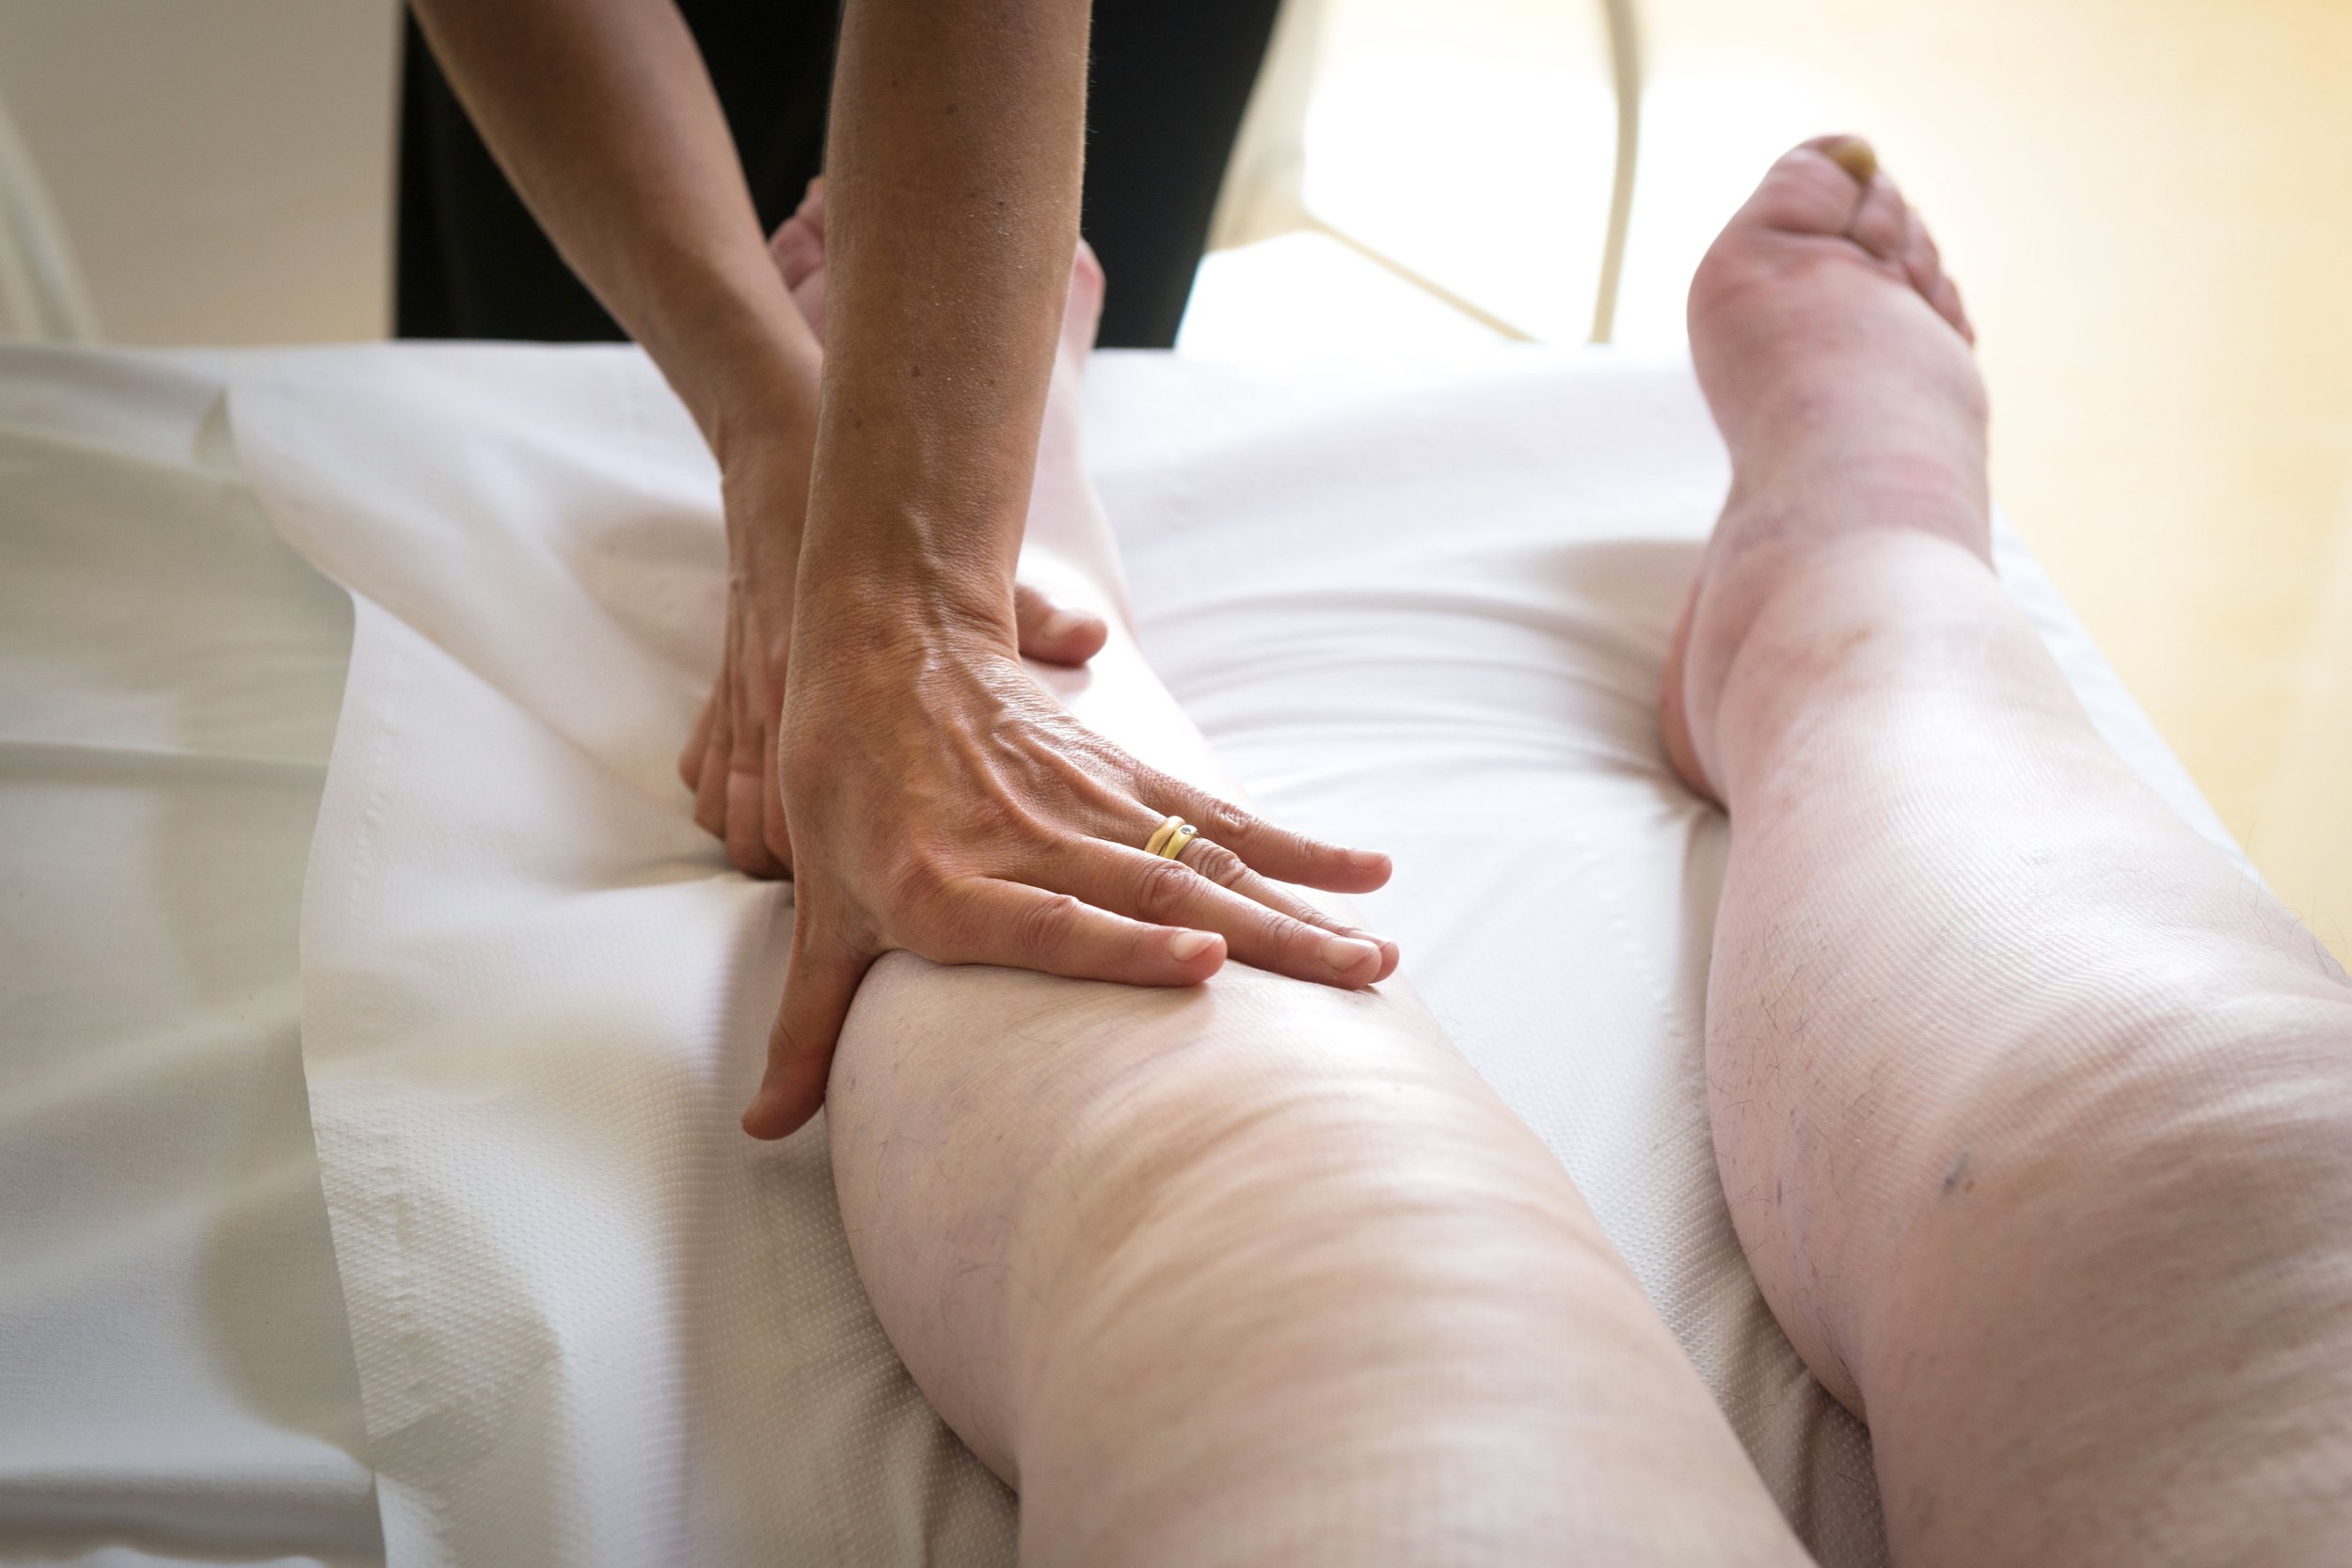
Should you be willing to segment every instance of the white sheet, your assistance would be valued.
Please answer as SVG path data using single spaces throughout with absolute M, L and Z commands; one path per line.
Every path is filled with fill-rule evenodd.
M 305 909 L 305 1051 L 393 1562 L 1006 1560 L 1011 1503 L 931 1418 L 871 1324 L 834 1217 L 819 1133 L 764 1151 L 733 1132 L 778 978 L 779 897 L 730 876 L 691 825 L 668 767 L 711 660 L 720 556 L 708 461 L 641 359 L 625 352 L 385 348 L 237 358 L 236 447 L 292 537 L 366 595 Z M 1110 355 L 1091 373 L 1094 449 L 1154 661 L 1260 802 L 1293 821 L 1393 848 L 1401 874 L 1372 907 L 1455 1037 L 1568 1164 L 1701 1367 L 1801 1531 L 1833 1565 L 1881 1556 L 1863 1440 L 1799 1370 L 1731 1252 L 1695 1090 L 1696 1021 L 1722 825 L 1663 780 L 1650 727 L 1657 657 L 1724 476 L 1685 372 L 1597 356 L 1508 354 L 1468 369 L 1301 379 Z M 143 1092 L 136 1074 L 100 1093 L 31 1180 L 0 1147 L 0 1509 L 56 1500 L 64 1470 L 139 1478 L 91 1516 L 207 1497 L 210 1519 L 344 1518 L 367 1474 L 328 1398 L 262 1400 L 237 1377 L 339 1341 L 316 1234 L 289 1220 L 250 1275 L 298 1286 L 230 1293 L 115 1216 L 160 1209 L 159 1187 L 113 1209 L 114 1134 L 146 1137 L 130 1168 L 172 1173 L 187 1213 L 227 1212 L 254 1187 L 120 1112 Z M 103 927 L 157 897 L 155 879 L 67 887 L 75 869 L 11 810 L 5 854 L 85 923 L 1 974 L 14 1018 L 38 975 L 109 944 L 169 1019 L 207 987 L 208 930 L 291 880 L 285 834 L 310 801 L 298 790 L 280 812 L 238 817 L 279 847 L 224 855 L 246 879 L 185 879 L 172 941 L 141 947 Z M 10 409 L 40 408 L 42 470 L 121 464 L 75 444 L 129 403 L 203 427 L 202 360 L 0 359 Z M 103 636 L 20 637 L 20 610 L 103 580 L 113 560 L 35 552 L 49 573 L 0 620 L 5 719 L 156 707 L 198 637 L 119 701 L 64 675 Z M 2221 832 L 2041 576 L 2005 536 L 2008 574 L 2109 736 L 2209 835 Z M 229 1097 L 287 1191 L 302 1146 L 281 1026 L 277 1067 Z M 144 1275 L 126 1288 L 16 1246 L 102 1231 Z M 276 613 L 145 540 L 172 604 L 230 603 L 260 626 Z M 196 467 L 208 477 L 120 515 L 187 517 L 233 489 L 215 421 Z M 94 979 L 40 1022 L 58 1042 L 113 1004 Z M 95 1402 L 117 1424 L 70 1443 L 47 1411 Z M 152 1318 L 60 1346 L 130 1300 Z M 155 853 L 187 833 L 104 831 Z M 62 1071 L 67 1045 L 2 1064 Z M 76 775 L 74 812 L 113 787 Z M 109 512 L 73 490 L 59 517 Z M 208 1463 L 263 1455 L 224 1482 Z M 337 1501 L 282 1515 L 272 1497 Z M 45 1307 L 26 1281 L 66 1282 Z
M 279 542 L 237 478 L 223 437 L 224 387 L 199 360 L 0 350 L 0 1561 L 104 1564 L 261 1560 L 356 1565 L 383 1560 L 352 1361 L 309 1125 L 296 1032 L 298 890 L 336 715 L 349 637 L 348 601 Z
M 237 440 L 289 536 L 367 599 L 306 906 L 306 1037 L 314 1111 L 396 1561 L 1003 1558 L 1009 1500 L 940 1430 L 894 1365 L 858 1295 L 830 1202 L 819 1132 L 765 1152 L 733 1132 L 777 983 L 781 895 L 731 878 L 691 827 L 669 767 L 713 659 L 721 558 L 710 469 L 687 423 L 633 356 L 475 351 L 278 360 L 239 386 Z M 1105 358 L 1092 374 L 1098 467 L 1130 561 L 1148 648 L 1249 790 L 1284 819 L 1395 850 L 1401 873 L 1374 913 L 1406 944 L 1408 971 L 1483 1069 L 1565 1161 L 1708 1378 L 1800 1532 L 1832 1564 L 1873 1562 L 1882 1552 L 1865 1439 L 1797 1364 L 1739 1259 L 1713 1174 L 1700 1092 L 1698 1016 L 1724 824 L 1673 784 L 1657 757 L 1653 701 L 1665 636 L 1724 482 L 1721 455 L 1685 372 L 1595 356 L 1527 355 L 1416 378 L 1256 379 L 1147 356 Z M 2143 760 L 2161 755 L 2079 639 L 2060 652 Z M 2046 626 L 2067 625 L 2043 579 L 2019 585 Z M 2176 768 L 2158 779 L 2193 810 Z

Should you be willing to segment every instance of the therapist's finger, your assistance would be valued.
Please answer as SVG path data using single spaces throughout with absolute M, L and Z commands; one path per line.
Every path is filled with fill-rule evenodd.
M 855 991 L 873 958 L 840 948 L 820 935 L 806 934 L 803 911 L 796 926 L 781 1006 L 771 1032 L 763 1083 L 740 1121 L 746 1132 L 759 1139 L 782 1138 L 804 1125 L 821 1106 L 834 1051 Z
M 758 754 L 761 784 L 760 818 L 763 839 L 780 876 L 790 877 L 792 870 L 791 847 L 782 797 L 778 739 L 781 717 L 781 684 L 766 656 L 754 657 L 749 673 L 754 687 L 754 705 L 759 717 Z M 748 640 L 755 650 L 764 647 L 764 637 L 755 636 Z
M 792 832 L 784 822 L 784 761 L 776 750 L 776 725 L 772 721 L 759 731 L 759 834 L 767 843 L 769 856 L 775 861 L 777 877 L 792 876 Z M 761 712 L 773 714 L 777 711 L 772 705 L 762 704 Z
M 1376 851 L 1343 847 L 1271 824 L 1234 805 L 1171 776 L 1150 771 L 1136 781 L 1138 797 L 1150 809 L 1183 815 L 1198 828 L 1200 836 L 1226 847 L 1263 876 L 1327 891 L 1355 893 L 1374 891 L 1386 883 L 1392 870 L 1389 857 Z
M 1339 936 L 1359 940 L 1374 946 L 1381 955 L 1379 965 L 1368 983 L 1376 983 L 1391 977 L 1399 963 L 1400 950 L 1394 942 L 1375 935 L 1291 893 L 1287 888 L 1257 873 L 1229 849 L 1206 837 L 1196 836 L 1176 858 L 1202 877 L 1231 892 L 1295 920 Z
M 770 849 L 765 836 L 763 775 L 772 769 L 761 741 L 768 729 L 757 699 L 761 689 L 756 663 L 750 653 L 755 635 L 747 610 L 730 618 L 729 689 L 732 708 L 730 744 L 727 764 L 724 838 L 731 862 L 748 876 L 766 879 L 780 877 L 782 868 Z
M 780 759 L 776 729 L 771 727 L 763 731 L 761 738 L 762 784 L 761 820 L 765 843 L 777 866 L 777 875 L 789 879 L 793 868 L 791 844 L 781 791 Z
M 1077 978 L 1157 987 L 1186 986 L 1203 981 L 1222 965 L 1226 945 L 1214 931 L 1129 919 L 1067 894 L 995 878 L 974 878 L 961 882 L 941 900 L 923 950 L 946 963 L 987 963 Z
M 1100 652 L 1108 640 L 1108 626 L 1102 617 L 1086 610 L 1061 607 L 1041 590 L 1025 583 L 1015 583 L 1014 602 L 1019 650 L 1025 657 L 1067 666 L 1082 665 Z
M 678 759 L 679 775 L 690 792 L 698 792 L 703 765 L 719 694 L 715 685 L 702 707 Z
M 1220 935 L 1231 957 L 1256 967 L 1316 983 L 1353 988 L 1375 983 L 1388 958 L 1375 942 L 1305 921 L 1224 887 L 1190 865 L 1097 839 L 1072 846 L 1055 869 L 1057 883 L 1089 904 L 1140 922 Z
M 694 817 L 698 825 L 723 843 L 725 837 L 727 761 L 732 746 L 732 705 L 728 687 L 732 674 L 730 662 L 723 653 L 720 673 L 714 689 L 710 722 L 697 784 Z
M 1396 944 L 1365 930 L 1298 895 L 1291 888 L 1257 873 L 1230 849 L 1203 835 L 1193 836 L 1176 859 L 1206 880 L 1292 919 L 1343 936 L 1359 938 L 1382 950 L 1383 965 L 1375 979 L 1385 979 L 1394 969 L 1398 952 Z M 1118 863 L 1132 866 L 1132 851 L 1126 847 L 1145 843 L 1159 818 L 1146 812 L 1122 834 L 1104 835 L 1105 844 L 1121 857 Z
M 723 835 L 730 862 L 747 876 L 765 880 L 780 878 L 783 868 L 768 844 L 760 765 L 760 736 L 757 726 L 739 721 L 728 764 L 726 819 Z

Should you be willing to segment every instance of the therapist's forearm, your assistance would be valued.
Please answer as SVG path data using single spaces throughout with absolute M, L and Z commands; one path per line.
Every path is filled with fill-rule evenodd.
M 861 621 L 904 613 L 926 625 L 950 623 L 1010 638 L 1011 581 L 1078 228 L 1089 20 L 1088 0 L 849 0 L 844 15 L 834 96 L 827 186 L 827 357 L 801 589 Z
M 751 417 L 812 423 L 817 345 L 772 265 L 719 102 L 691 37 L 672 0 L 411 0 L 438 60 L 501 166 L 570 265 L 655 360 L 717 446 L 730 421 Z

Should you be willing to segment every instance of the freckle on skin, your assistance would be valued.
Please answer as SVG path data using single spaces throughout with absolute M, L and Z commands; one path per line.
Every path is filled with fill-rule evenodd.
M 1968 1180 L 1963 1184 L 1968 1163 L 1968 1151 L 1964 1148 L 1958 1154 L 1943 1178 L 1942 1190 L 1947 1196 L 1956 1190 L 1972 1191 L 1975 1184 L 1973 1179 Z

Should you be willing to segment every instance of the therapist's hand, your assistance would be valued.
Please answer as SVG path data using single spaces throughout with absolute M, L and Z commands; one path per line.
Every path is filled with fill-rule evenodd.
M 817 420 L 818 362 L 813 359 L 774 365 L 740 383 L 755 389 L 731 396 L 706 431 L 721 462 L 729 563 L 729 587 L 721 670 L 678 760 L 679 775 L 695 797 L 695 820 L 725 845 L 731 863 L 754 878 L 790 877 L 793 849 L 778 784 L 776 739 L 790 646 L 798 560 Z M 812 182 L 802 205 L 771 237 L 768 255 L 817 343 L 822 345 L 825 293 L 822 180 Z M 1041 591 L 1023 583 L 1015 588 L 1016 628 L 1022 655 L 1044 663 L 1081 666 L 1103 648 L 1108 626 L 1091 612 L 1063 610 Z
M 799 610 L 820 634 L 802 638 L 784 707 L 782 793 L 797 843 L 796 911 L 787 975 L 762 1086 L 742 1122 L 755 1136 L 780 1137 L 803 1124 L 821 1104 L 834 1046 L 858 984 L 876 957 L 900 947 L 944 964 L 986 963 L 1150 987 L 1202 982 L 1230 957 L 1287 975 L 1344 988 L 1367 986 L 1393 971 L 1395 951 L 1270 882 L 1271 878 L 1344 893 L 1369 891 L 1387 881 L 1388 858 L 1317 842 L 1271 825 L 1133 758 L 1069 717 L 1020 665 L 1009 626 L 977 626 L 908 606 L 900 591 L 803 594 Z M 1181 863 L 1145 853 L 1142 845 L 1171 813 L 1201 829 Z
M 695 821 L 724 844 L 731 863 L 750 876 L 771 879 L 793 874 L 792 838 L 778 784 L 778 726 L 787 671 L 800 542 L 807 497 L 815 390 L 813 379 L 800 398 L 781 393 L 764 409 L 743 417 L 737 433 L 716 432 L 729 561 L 729 581 L 722 663 L 716 681 L 678 759 L 679 775 L 694 798 Z M 1016 629 L 1021 655 L 1049 664 L 1084 665 L 1106 641 L 1107 626 L 1092 612 L 1063 610 L 1041 591 L 1025 584 L 1015 588 Z

